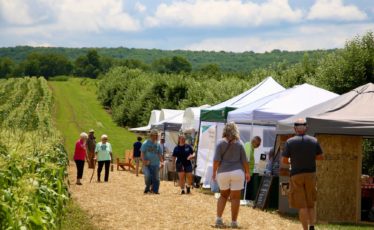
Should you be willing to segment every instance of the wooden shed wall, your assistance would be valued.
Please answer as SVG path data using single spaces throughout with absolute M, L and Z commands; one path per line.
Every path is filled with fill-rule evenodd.
M 325 160 L 317 162 L 317 176 L 318 180 L 317 185 L 318 190 L 317 195 L 317 221 L 340 222 L 356 222 L 360 221 L 360 201 L 361 197 L 360 184 L 362 157 L 362 144 L 363 138 L 358 136 L 332 135 L 324 135 L 326 134 L 317 136 L 319 142 L 323 150 L 324 154 Z

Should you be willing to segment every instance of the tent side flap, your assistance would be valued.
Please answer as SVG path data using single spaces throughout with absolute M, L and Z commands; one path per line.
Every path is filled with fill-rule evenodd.
M 223 107 L 225 108 L 214 110 L 201 110 L 200 119 L 202 121 L 223 122 L 226 122 L 227 116 L 229 112 L 234 110 L 237 108 L 229 107 Z

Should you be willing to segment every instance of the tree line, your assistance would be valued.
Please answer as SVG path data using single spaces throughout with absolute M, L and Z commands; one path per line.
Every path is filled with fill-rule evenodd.
M 190 51 L 177 50 L 171 51 L 152 49 L 105 48 L 94 48 L 96 49 L 85 48 L 38 47 L 18 46 L 16 47 L 10 47 L 0 48 L 0 77 L 42 75 L 46 77 L 51 77 L 59 75 L 71 75 L 94 78 L 101 74 L 105 74 L 111 67 L 118 66 L 125 66 L 129 68 L 139 68 L 149 72 L 172 73 L 184 72 L 233 73 L 247 74 L 257 68 L 263 68 L 267 67 L 273 63 L 284 62 L 288 64 L 297 64 L 306 52 L 312 58 L 318 58 L 322 55 L 332 52 L 334 50 L 296 51 L 292 52 L 286 51 L 274 50 L 270 52 L 260 53 L 249 52 L 237 53 L 230 52 Z
M 341 94 L 369 82 L 374 82 L 374 37 L 372 31 L 362 36 L 358 36 L 347 42 L 344 48 L 322 56 L 318 59 L 310 58 L 307 52 L 298 63 L 291 65 L 285 62 L 276 63 L 266 68 L 259 68 L 246 75 L 234 74 L 215 73 L 214 68 L 210 68 L 205 74 L 183 72 L 178 74 L 163 71 L 163 73 L 148 73 L 143 70 L 135 70 L 122 67 L 114 67 L 100 79 L 98 86 L 98 97 L 103 105 L 112 111 L 113 119 L 121 126 L 135 127 L 147 124 L 151 110 L 164 108 L 179 109 L 207 104 L 213 105 L 226 100 L 254 86 L 266 77 L 271 76 L 282 85 L 287 88 L 299 84 L 308 83 Z M 374 175 L 373 157 L 374 147 L 374 141 L 367 140 L 365 144 L 365 148 L 363 173 Z M 209 70 L 214 72 L 209 74 Z

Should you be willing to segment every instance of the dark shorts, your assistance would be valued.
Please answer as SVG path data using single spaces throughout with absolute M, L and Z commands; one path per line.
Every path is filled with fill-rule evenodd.
M 192 173 L 192 165 L 191 163 L 187 164 L 177 163 L 176 166 L 176 171 L 179 172 Z

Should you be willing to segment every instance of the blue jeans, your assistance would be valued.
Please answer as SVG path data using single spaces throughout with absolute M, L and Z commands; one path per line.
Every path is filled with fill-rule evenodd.
M 148 166 L 143 166 L 143 171 L 145 182 L 146 188 L 145 186 L 145 191 L 150 191 L 150 187 L 152 184 L 152 190 L 154 193 L 158 193 L 160 183 L 159 172 L 159 165 L 156 166 L 152 165 L 146 165 Z

